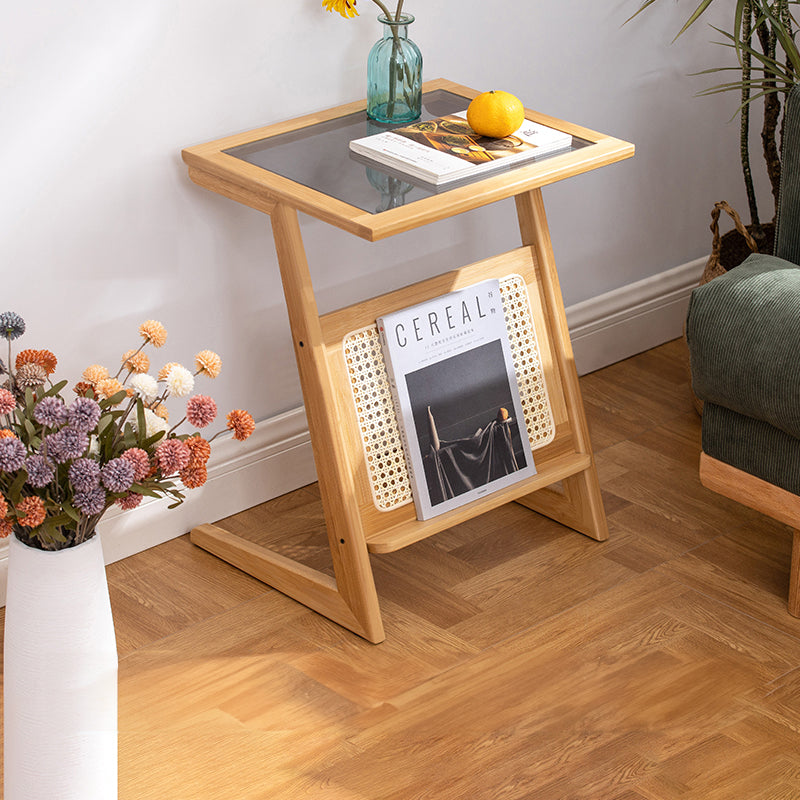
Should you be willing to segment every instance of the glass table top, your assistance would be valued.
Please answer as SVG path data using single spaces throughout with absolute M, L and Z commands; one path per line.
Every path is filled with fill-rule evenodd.
M 440 192 L 444 190 L 412 183 L 377 166 L 366 166 L 349 152 L 349 141 L 394 127 L 369 121 L 364 110 L 290 132 L 277 135 L 225 150 L 226 154 L 262 168 L 370 213 L 376 214 Z M 469 102 L 466 98 L 442 89 L 423 93 L 423 119 L 430 119 L 465 110 Z M 573 137 L 572 151 L 587 146 L 590 142 Z M 451 189 L 465 184 L 459 182 L 446 187 Z M 551 157 L 563 154 L 563 150 Z

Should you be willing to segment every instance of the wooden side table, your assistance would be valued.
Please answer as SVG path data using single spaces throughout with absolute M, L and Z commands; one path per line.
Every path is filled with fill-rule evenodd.
M 183 157 L 194 183 L 270 215 L 319 480 L 335 579 L 213 525 L 201 525 L 190 533 L 194 543 L 376 644 L 385 637 L 368 553 L 389 553 L 513 500 L 600 541 L 608 534 L 540 187 L 633 156 L 632 144 L 528 110 L 527 118 L 572 133 L 574 146 L 568 151 L 437 194 L 360 164 L 348 156 L 348 141 L 370 132 L 363 101 L 183 150 Z M 492 277 L 500 277 L 512 344 L 538 471 L 536 476 L 425 522 L 416 519 L 385 378 L 375 324 L 378 316 Z M 301 211 L 372 242 L 509 197 L 515 197 L 522 247 L 322 316 L 318 312 L 298 218 Z M 424 116 L 430 118 L 463 110 L 477 91 L 439 79 L 424 85 Z

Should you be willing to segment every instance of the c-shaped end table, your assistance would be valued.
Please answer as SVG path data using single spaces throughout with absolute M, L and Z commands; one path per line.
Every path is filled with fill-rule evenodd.
M 526 109 L 527 118 L 573 134 L 571 149 L 437 194 L 349 158 L 348 141 L 371 132 L 363 101 L 183 150 L 183 157 L 194 183 L 270 215 L 311 437 L 335 578 L 210 524 L 192 530 L 192 542 L 376 644 L 384 639 L 384 629 L 368 554 L 392 552 L 513 500 L 599 541 L 607 539 L 608 533 L 541 193 L 541 187 L 633 156 L 634 145 Z M 416 519 L 375 327 L 376 317 L 487 279 L 499 277 L 537 475 L 426 521 Z M 510 251 L 324 315 L 318 312 L 298 217 L 301 211 L 372 242 L 513 196 L 523 244 Z M 439 79 L 424 84 L 424 114 L 428 119 L 463 110 L 477 91 Z

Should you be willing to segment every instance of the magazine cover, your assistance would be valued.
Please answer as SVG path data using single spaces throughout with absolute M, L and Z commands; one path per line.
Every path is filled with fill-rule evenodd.
M 418 519 L 429 519 L 536 473 L 515 376 L 498 280 L 489 280 L 380 318 L 377 322 L 404 445 Z
M 568 148 L 572 143 L 571 135 L 528 120 L 512 135 L 502 138 L 480 136 L 473 131 L 467 122 L 465 112 L 415 123 L 351 141 L 350 149 L 357 154 L 435 185 L 478 175 Z

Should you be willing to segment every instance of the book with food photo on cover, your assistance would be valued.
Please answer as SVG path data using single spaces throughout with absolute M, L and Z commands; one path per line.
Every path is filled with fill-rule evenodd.
M 537 473 L 519 395 L 498 280 L 492 279 L 381 317 L 377 322 L 407 463 L 417 517 L 422 520 L 444 513 Z
M 527 120 L 512 134 L 501 139 L 477 135 L 466 121 L 466 111 L 385 131 L 350 141 L 350 150 L 365 160 L 371 161 L 435 186 L 482 175 L 568 149 L 573 142 L 570 134 Z

